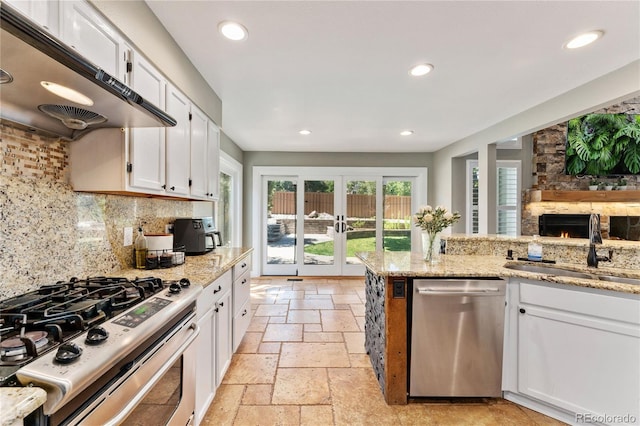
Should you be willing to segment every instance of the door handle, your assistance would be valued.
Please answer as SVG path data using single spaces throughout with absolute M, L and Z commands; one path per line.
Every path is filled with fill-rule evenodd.
M 344 222 L 341 223 L 342 227 L 341 232 L 344 233 L 346 232 L 346 223 Z
M 337 233 L 341 232 L 340 231 L 340 223 L 341 222 L 337 221 L 334 226 L 334 231 Z

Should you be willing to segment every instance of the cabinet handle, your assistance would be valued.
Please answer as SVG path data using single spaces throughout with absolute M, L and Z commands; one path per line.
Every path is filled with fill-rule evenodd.
M 162 189 L 166 189 L 166 184 L 164 184 L 160 187 L 162 187 Z
M 241 265 L 241 268 L 245 268 L 247 265 L 248 264 L 244 263 Z
M 170 189 L 170 190 L 174 191 L 175 190 L 175 186 L 171 186 Z
M 245 284 L 247 281 L 247 279 L 243 279 L 241 283 L 241 284 Z
M 522 315 L 523 314 L 527 312 L 526 311 L 524 308 L 520 308 L 519 311 Z
M 242 316 L 245 316 L 247 314 L 247 310 L 245 309 L 242 314 Z
M 221 291 L 222 289 L 220 285 L 219 285 L 217 289 L 214 289 L 214 294 L 215 294 Z
M 225 306 L 224 305 L 224 302 L 220 302 L 219 305 L 221 307 Z

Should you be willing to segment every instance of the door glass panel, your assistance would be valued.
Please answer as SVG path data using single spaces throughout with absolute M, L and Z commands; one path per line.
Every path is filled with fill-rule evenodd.
M 412 216 L 411 205 L 412 182 L 407 180 L 398 180 L 386 179 L 383 188 L 384 196 L 383 203 L 384 207 L 383 226 L 383 251 L 411 251 L 411 232 Z
M 335 184 L 333 180 L 305 180 L 304 185 L 304 265 L 334 265 L 335 244 L 334 215 L 334 188 Z
M 347 180 L 345 185 L 346 195 L 346 223 L 347 227 L 346 238 L 346 254 L 345 258 L 346 264 L 359 264 L 362 262 L 354 256 L 356 252 L 376 251 L 376 181 L 352 180 Z
M 296 183 L 291 180 L 267 180 L 267 200 L 268 204 L 267 231 L 267 264 L 296 264 Z

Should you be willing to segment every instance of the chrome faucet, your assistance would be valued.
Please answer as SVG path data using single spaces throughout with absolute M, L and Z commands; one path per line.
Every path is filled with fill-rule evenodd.
M 597 254 L 596 248 L 596 244 L 602 244 L 602 239 L 601 230 L 600 219 L 599 215 L 591 213 L 589 221 L 589 244 L 590 242 L 589 252 L 587 258 L 587 265 L 593 267 L 597 268 L 599 261 L 611 261 L 613 254 L 613 250 L 609 249 L 609 257 L 604 256 L 600 257 Z

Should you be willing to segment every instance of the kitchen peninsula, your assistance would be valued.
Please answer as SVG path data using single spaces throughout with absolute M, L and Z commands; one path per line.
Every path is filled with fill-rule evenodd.
M 414 278 L 501 278 L 507 280 L 507 304 L 505 312 L 504 360 L 502 385 L 505 398 L 565 421 L 572 419 L 566 412 L 577 412 L 582 407 L 597 413 L 605 409 L 626 410 L 636 414 L 640 379 L 640 374 L 634 374 L 640 350 L 640 285 L 630 284 L 634 279 L 640 279 L 640 246 L 637 242 L 621 241 L 605 241 L 603 250 L 613 246 L 614 257 L 625 268 L 615 265 L 589 269 L 586 264 L 588 241 L 577 239 L 542 238 L 547 260 L 551 253 L 558 253 L 558 263 L 552 265 L 550 271 L 540 272 L 512 269 L 513 265 L 540 265 L 506 258 L 507 249 L 512 249 L 514 259 L 522 256 L 530 237 L 513 238 L 492 236 L 486 237 L 455 235 L 447 237 L 447 252 L 458 253 L 442 255 L 439 263 L 431 264 L 424 261 L 421 253 L 383 252 L 369 252 L 356 254 L 366 266 L 365 346 L 386 401 L 389 405 L 406 404 L 410 398 L 408 394 L 411 317 L 407 313 L 411 306 Z M 607 338 L 602 331 L 621 332 L 624 337 L 617 344 L 629 349 L 629 356 L 616 355 L 616 362 L 606 363 L 605 373 L 625 382 L 614 389 L 593 391 L 593 387 L 584 385 L 593 393 L 586 396 L 584 391 L 571 391 L 578 397 L 564 405 L 562 399 L 565 395 L 546 395 L 525 389 L 532 379 L 517 369 L 527 362 L 518 351 L 517 340 L 525 337 L 524 321 L 537 317 L 533 303 L 554 305 L 558 309 L 565 309 L 585 320 L 579 330 L 597 329 L 596 339 Z M 592 355 L 612 359 L 612 350 L 596 348 L 590 345 Z M 620 389 L 627 389 L 630 396 L 623 401 L 601 396 L 607 392 L 620 396 Z M 530 342 L 529 345 L 555 345 L 544 338 L 542 342 Z M 552 355 L 567 358 L 574 355 L 555 351 Z M 535 370 L 530 373 L 547 377 L 548 372 Z M 567 359 L 551 360 L 559 366 L 566 364 Z M 607 321 L 616 321 L 615 329 L 608 329 Z M 562 388 L 575 386 L 563 378 Z M 581 362 L 592 368 L 589 355 Z M 546 324 L 534 323 L 540 333 Z M 602 375 L 590 372 L 586 376 L 597 375 L 594 384 Z M 605 378 L 604 389 L 613 381 Z M 539 367 L 545 366 L 542 353 Z M 476 249 L 489 254 L 473 254 Z M 592 326 L 605 317 L 605 323 Z M 557 407 L 544 408 L 549 402 Z M 574 257 L 572 262 L 562 256 Z M 560 305 L 567 299 L 568 307 Z M 542 301 L 534 299 L 541 294 Z M 607 282 L 598 277 L 612 279 Z

